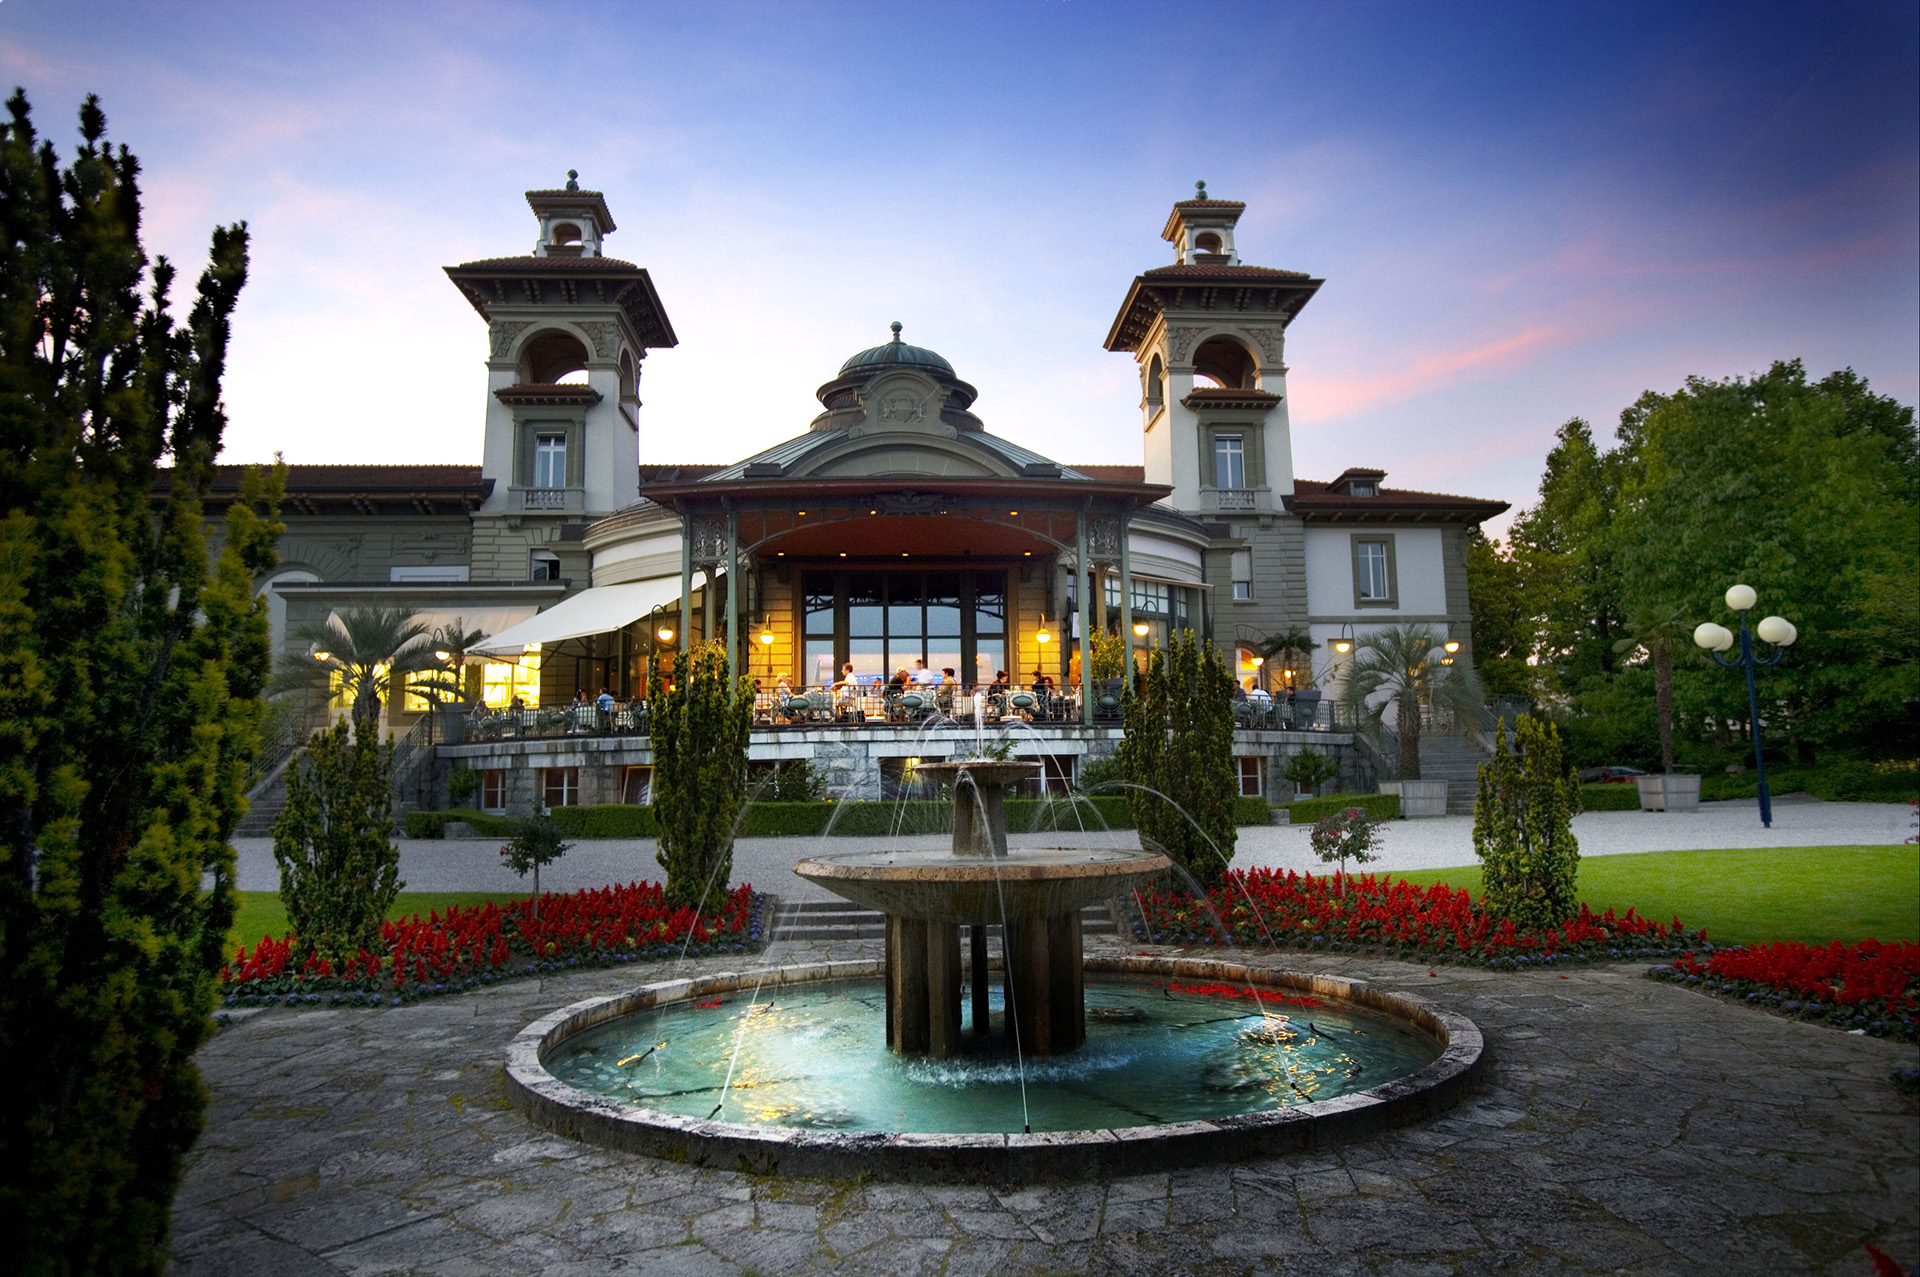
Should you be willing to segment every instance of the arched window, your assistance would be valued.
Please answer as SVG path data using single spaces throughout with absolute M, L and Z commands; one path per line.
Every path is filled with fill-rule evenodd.
M 1257 389 L 1257 366 L 1251 353 L 1236 340 L 1222 336 L 1212 338 L 1201 344 L 1193 356 L 1195 375 L 1207 379 L 1219 387 L 1230 389 Z
M 1165 379 L 1164 364 L 1160 355 L 1155 354 L 1149 364 L 1146 377 L 1145 398 L 1150 416 L 1160 411 L 1164 403 L 1164 383 Z
M 1219 254 L 1222 250 L 1222 240 L 1218 235 L 1212 232 L 1204 232 L 1197 236 L 1194 242 L 1196 251 L 1208 254 Z
M 566 332 L 550 330 L 536 335 L 522 349 L 518 373 L 521 384 L 557 384 L 564 380 L 583 381 L 585 377 L 572 377 L 571 373 L 584 373 L 589 353 L 579 340 Z
M 581 239 L 581 231 L 577 225 L 570 223 L 559 223 L 554 226 L 552 232 L 552 242 L 556 244 L 578 244 Z
M 623 352 L 620 361 L 619 375 L 620 397 L 623 402 L 637 401 L 637 386 L 638 372 L 636 364 L 630 352 Z

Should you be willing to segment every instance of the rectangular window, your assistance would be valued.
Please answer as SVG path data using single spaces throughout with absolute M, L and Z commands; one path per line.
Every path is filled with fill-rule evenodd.
M 1396 598 L 1396 568 L 1393 542 L 1390 536 L 1375 536 L 1368 537 L 1355 536 L 1352 543 L 1355 601 L 1355 606 L 1393 606 Z
M 1253 596 L 1253 574 L 1250 550 L 1235 550 L 1231 557 L 1233 598 L 1237 600 L 1250 600 Z
M 1215 487 L 1237 489 L 1246 487 L 1245 474 L 1244 440 L 1241 434 L 1217 434 L 1214 438 L 1215 464 Z
M 534 471 L 533 486 L 537 488 L 562 488 L 566 486 L 566 437 L 562 434 L 541 434 L 536 437 L 534 453 Z
M 487 707 L 498 710 L 511 708 L 516 697 L 520 699 L 523 708 L 536 708 L 539 700 L 540 670 L 540 655 L 538 651 L 528 651 L 516 662 L 488 662 L 483 667 L 482 698 Z
M 1241 797 L 1261 797 L 1264 793 L 1265 760 L 1260 757 L 1238 757 L 1236 761 L 1238 766 L 1239 780 L 1239 792 Z
M 506 805 L 506 771 L 499 769 L 488 769 L 481 772 L 480 802 L 481 810 L 489 812 L 504 812 Z
M 578 767 L 550 767 L 542 769 L 543 789 L 543 803 L 547 808 L 575 806 L 578 802 Z
M 535 550 L 530 552 L 530 579 L 534 581 L 561 581 L 561 562 L 558 556 L 549 551 Z

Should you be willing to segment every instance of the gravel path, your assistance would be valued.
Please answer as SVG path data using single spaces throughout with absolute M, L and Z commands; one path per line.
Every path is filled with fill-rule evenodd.
M 1891 1068 L 1916 1064 L 1914 1048 L 1785 1020 L 1645 979 L 1639 967 L 1509 974 L 1289 953 L 1283 962 L 1411 990 L 1473 1018 L 1487 1035 L 1492 1065 L 1482 1091 L 1443 1117 L 1381 1137 L 1282 1158 L 1071 1185 L 950 1187 L 758 1178 L 581 1146 L 534 1127 L 505 1100 L 502 1051 L 521 1026 L 563 1004 L 622 988 L 636 972 L 597 971 L 501 986 L 403 1009 L 257 1012 L 212 1040 L 197 1057 L 211 1094 L 208 1122 L 174 1206 L 178 1277 L 315 1277 L 322 1274 L 489 1274 L 906 1277 L 918 1274 L 1220 1274 L 1866 1274 L 1869 1239 L 1909 1264 L 1920 1254 L 1920 1107 L 1887 1081 Z M 829 955 L 817 948 L 783 955 L 794 961 Z
M 1708 803 L 1695 813 L 1595 812 L 1577 816 L 1573 826 L 1584 856 L 1599 856 L 1668 850 L 1823 845 L 1901 844 L 1912 830 L 1912 810 L 1903 804 L 1832 803 L 1776 799 L 1772 829 L 1760 826 L 1755 803 Z M 528 887 L 501 864 L 498 839 L 484 840 L 400 840 L 402 877 L 411 891 L 511 891 Z M 735 845 L 733 877 L 792 900 L 835 898 L 791 873 L 792 864 L 804 857 L 870 849 L 877 840 L 868 837 L 744 838 Z M 542 889 L 562 891 L 660 877 L 652 840 L 579 840 L 559 863 L 542 872 Z M 1392 822 L 1386 830 L 1383 859 L 1371 869 L 1383 873 L 1475 864 L 1468 816 Z M 1305 826 L 1242 827 L 1234 862 L 1237 868 L 1323 869 L 1309 849 Z M 239 839 L 238 886 L 245 891 L 274 891 L 279 881 L 269 839 Z M 1012 846 L 1138 846 L 1130 830 L 1079 834 L 1012 835 Z M 897 840 L 902 847 L 944 847 L 945 835 L 920 835 Z

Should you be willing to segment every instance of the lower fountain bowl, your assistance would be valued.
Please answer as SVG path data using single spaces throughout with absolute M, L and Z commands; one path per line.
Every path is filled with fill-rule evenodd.
M 744 992 L 777 1003 L 784 988 L 880 977 L 878 961 L 823 963 L 661 982 L 566 1007 L 526 1027 L 507 1049 L 508 1093 L 538 1122 L 559 1134 L 601 1146 L 701 1165 L 759 1174 L 836 1178 L 864 1172 L 885 1179 L 931 1182 L 999 1182 L 1093 1178 L 1275 1155 L 1364 1136 L 1434 1116 L 1465 1096 L 1484 1066 L 1482 1037 L 1473 1022 L 1414 997 L 1375 989 L 1361 981 L 1267 970 L 1219 960 L 1108 955 L 1086 959 L 1087 974 L 1151 983 L 1199 983 L 1308 1000 L 1387 1019 L 1431 1044 L 1438 1054 L 1422 1067 L 1367 1089 L 1266 1110 L 1193 1120 L 1024 1134 L 971 1131 L 839 1131 L 709 1120 L 644 1107 L 570 1086 L 547 1067 L 567 1042 L 623 1018 Z

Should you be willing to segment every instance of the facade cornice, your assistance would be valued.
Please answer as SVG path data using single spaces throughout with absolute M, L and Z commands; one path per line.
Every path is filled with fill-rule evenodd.
M 1231 324 L 1278 322 L 1283 327 L 1292 321 L 1325 281 L 1295 272 L 1255 267 L 1199 265 L 1158 268 L 1135 278 L 1105 340 L 1104 348 L 1110 351 L 1132 351 L 1141 348 L 1159 317 L 1169 312 Z

